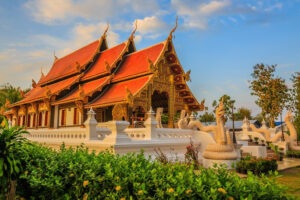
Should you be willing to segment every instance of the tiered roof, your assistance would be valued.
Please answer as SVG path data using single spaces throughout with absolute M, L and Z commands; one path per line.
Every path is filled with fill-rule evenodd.
M 148 82 L 152 79 L 154 71 L 151 67 L 156 66 L 161 58 L 165 57 L 166 61 L 171 65 L 171 71 L 174 75 L 175 89 L 180 90 L 180 94 L 191 110 L 199 110 L 200 106 L 198 102 L 194 97 L 182 77 L 186 76 L 175 54 L 171 52 L 173 47 L 172 42 L 172 37 L 169 36 L 167 40 L 136 52 L 132 34 L 128 40 L 114 47 L 107 49 L 106 38 L 106 30 L 100 39 L 89 44 L 60 59 L 56 58 L 50 71 L 46 76 L 42 76 L 38 84 L 33 84 L 33 89 L 25 95 L 24 99 L 14 104 L 9 105 L 12 107 L 45 99 L 51 99 L 50 104 L 60 104 L 72 102 L 80 100 L 84 101 L 86 107 L 100 107 L 121 102 L 128 102 L 128 95 L 134 96 L 146 86 Z M 70 90 L 68 92 L 61 93 L 66 90 Z M 93 96 L 94 98 L 85 100 Z M 97 94 L 96 98 L 93 94 Z

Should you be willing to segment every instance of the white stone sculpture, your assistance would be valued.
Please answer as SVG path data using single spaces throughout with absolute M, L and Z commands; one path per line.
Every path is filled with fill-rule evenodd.
M 222 99 L 219 105 L 216 109 L 216 125 L 205 126 L 199 121 L 191 121 L 189 124 L 189 128 L 193 128 L 196 127 L 205 132 L 212 132 L 214 136 L 214 138 L 216 142 L 215 144 L 208 144 L 202 155 L 207 161 L 208 159 L 208 164 L 203 164 L 207 166 L 212 166 L 212 163 L 224 163 L 231 167 L 230 164 L 238 158 L 237 153 L 234 148 L 232 144 L 231 138 L 228 130 L 226 134 L 226 131 L 224 125 L 224 108 L 223 101 Z
M 157 128 L 163 128 L 161 119 L 163 112 L 163 108 L 162 107 L 158 107 L 156 110 L 156 114 Z
M 178 124 L 178 128 L 181 129 L 187 129 L 188 127 L 188 120 L 189 116 L 186 112 L 185 110 L 181 110 L 180 119 L 179 117 Z

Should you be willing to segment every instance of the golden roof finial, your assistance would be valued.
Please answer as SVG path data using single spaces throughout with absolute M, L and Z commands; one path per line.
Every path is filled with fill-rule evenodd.
M 135 28 L 131 34 L 130 39 L 131 40 L 133 40 L 135 32 L 136 32 L 137 28 L 137 19 L 135 22 Z
M 176 25 L 175 26 L 171 31 L 168 38 L 169 39 L 171 40 L 172 38 L 172 34 L 174 33 L 178 26 L 178 16 L 176 16 Z
M 54 62 L 58 60 L 58 58 L 55 54 L 55 50 L 53 54 L 54 56 Z
M 107 32 L 109 28 L 109 22 L 107 20 L 107 26 L 105 30 L 103 35 L 106 36 Z

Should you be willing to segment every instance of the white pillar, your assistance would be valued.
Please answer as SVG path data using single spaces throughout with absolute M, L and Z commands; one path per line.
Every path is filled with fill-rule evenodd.
M 152 109 L 152 107 L 150 107 L 150 109 L 147 113 L 147 119 L 144 123 L 146 130 L 146 136 L 151 137 L 147 139 L 151 139 L 153 137 L 157 137 L 156 132 L 157 127 L 158 123 L 155 118 L 155 113 Z
M 54 128 L 57 129 L 58 128 L 59 120 L 59 112 L 58 105 L 55 105 L 54 110 Z
M 98 123 L 95 118 L 96 113 L 94 111 L 91 107 L 87 114 L 87 119 L 84 123 L 85 127 L 86 127 L 87 137 L 88 140 L 93 139 L 98 139 L 98 138 L 96 127 Z

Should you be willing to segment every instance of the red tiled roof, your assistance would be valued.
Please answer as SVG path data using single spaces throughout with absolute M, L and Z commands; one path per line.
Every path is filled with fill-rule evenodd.
M 41 83 L 42 84 L 62 78 L 72 74 L 75 74 L 77 72 L 76 67 L 76 62 L 78 62 L 80 66 L 82 66 L 86 64 L 92 59 L 96 52 L 98 48 L 99 44 L 99 40 L 97 40 L 93 42 L 59 59 L 55 61 L 51 69 L 47 75 L 43 79 Z
M 88 95 L 94 92 L 94 91 L 102 89 L 102 88 L 111 78 L 111 76 L 107 76 L 100 79 L 95 80 L 81 84 L 81 86 L 83 90 L 85 95 Z M 72 93 L 61 99 L 55 102 L 54 104 L 58 104 L 75 100 L 76 99 L 79 97 L 79 93 L 80 93 L 79 89 L 74 90 Z
M 112 104 L 126 100 L 127 91 L 126 86 L 131 92 L 134 95 L 138 92 L 145 86 L 152 76 L 151 74 L 150 76 L 146 76 L 126 81 L 113 84 L 102 96 L 93 102 L 90 103 L 85 106 L 90 107 L 91 107 L 104 105 L 109 103 L 113 103 Z
M 20 101 L 15 103 L 16 104 L 11 104 L 12 106 L 14 105 L 18 105 L 28 103 L 45 98 L 46 97 L 47 87 L 48 87 L 51 93 L 51 94 L 55 94 L 61 91 L 66 88 L 70 87 L 73 83 L 79 79 L 79 75 L 77 75 L 61 81 L 49 85 L 45 87 L 37 86 L 27 93 L 28 94 L 25 98 Z
M 128 55 L 124 58 L 124 62 L 121 65 L 120 69 L 117 71 L 113 80 L 114 81 L 120 80 L 124 78 L 131 77 L 135 75 L 141 74 L 145 73 L 149 71 L 149 65 L 148 58 L 154 63 L 155 63 L 162 52 L 163 48 L 164 48 L 165 42 L 162 42 L 155 45 L 145 49 L 132 53 Z
M 113 65 L 115 61 L 119 58 L 126 47 L 127 42 L 124 42 L 116 46 L 101 52 L 100 56 L 90 69 L 87 72 L 82 79 L 83 80 L 87 80 L 87 79 L 95 77 L 102 74 L 109 73 L 106 68 L 106 62 L 111 66 Z

